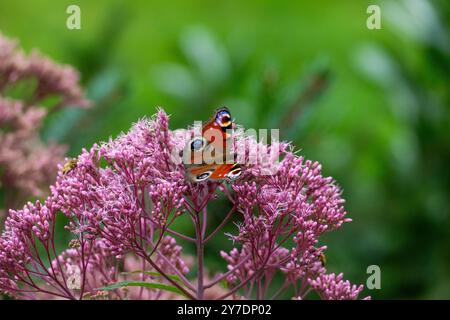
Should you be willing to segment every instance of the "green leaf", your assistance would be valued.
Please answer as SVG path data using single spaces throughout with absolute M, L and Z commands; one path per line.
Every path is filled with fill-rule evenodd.
M 176 293 L 185 296 L 183 292 L 177 288 L 173 286 L 165 284 L 139 281 L 121 281 L 123 282 L 118 282 L 111 285 L 96 289 L 98 290 L 105 291 L 109 291 L 131 286 L 134 287 L 144 287 L 154 289 L 158 289 Z
M 148 271 L 138 270 L 134 270 L 136 271 L 126 272 L 125 272 L 120 273 L 124 275 L 137 274 L 144 274 L 154 276 L 163 276 L 162 274 L 158 272 Z M 181 281 L 180 277 L 179 277 L 175 275 L 164 275 L 171 279 L 177 281 Z

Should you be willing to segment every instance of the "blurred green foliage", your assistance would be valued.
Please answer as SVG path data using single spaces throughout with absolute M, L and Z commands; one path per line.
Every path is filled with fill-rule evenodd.
M 156 106 L 162 106 L 172 115 L 171 128 L 185 127 L 195 120 L 206 119 L 217 106 L 228 105 L 238 123 L 247 128 L 281 128 L 281 138 L 292 141 L 306 158 L 321 161 L 326 175 L 332 175 L 343 188 L 349 215 L 355 221 L 326 237 L 328 267 L 331 272 L 343 272 L 352 282 L 365 283 L 367 266 L 374 264 L 381 266 L 382 290 L 364 291 L 376 298 L 450 298 L 450 213 L 449 208 L 450 176 L 448 167 L 450 162 L 450 3 L 446 1 L 401 0 L 397 1 L 214 1 L 84 1 L 17 0 L 0 2 L 0 30 L 8 36 L 18 38 L 26 49 L 36 47 L 58 61 L 71 64 L 80 70 L 89 97 L 97 106 L 89 110 L 67 110 L 48 120 L 43 131 L 43 138 L 69 143 L 71 156 L 78 154 L 82 148 L 126 130 L 140 117 L 153 114 Z M 231 247 L 224 235 L 207 248 L 207 260 L 213 272 L 223 267 L 217 252 Z M 382 30 L 366 29 L 366 9 L 369 4 L 380 4 L 382 15 Z M 78 4 L 81 8 L 82 30 L 68 30 L 65 26 L 68 4 Z M 226 214 L 228 203 L 219 201 L 210 211 L 212 228 Z

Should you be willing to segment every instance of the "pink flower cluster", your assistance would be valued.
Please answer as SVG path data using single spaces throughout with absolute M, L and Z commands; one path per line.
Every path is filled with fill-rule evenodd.
M 268 165 L 257 161 L 243 168 L 243 177 L 232 184 L 214 182 L 186 183 L 183 165 L 172 160 L 173 150 L 182 150 L 186 142 L 182 137 L 169 130 L 168 116 L 161 109 L 153 119 L 144 119 L 135 124 L 128 133 L 84 151 L 69 170 L 60 170 L 56 182 L 51 188 L 51 194 L 44 203 L 27 204 L 22 210 L 11 210 L 0 240 L 0 289 L 13 297 L 34 298 L 56 296 L 71 299 L 105 298 L 158 299 L 178 298 L 201 299 L 262 299 L 279 297 L 289 288 L 294 288 L 294 298 L 303 299 L 313 290 L 323 298 L 356 299 L 362 289 L 343 281 L 341 276 L 327 275 L 322 254 L 327 247 L 319 244 L 320 235 L 339 228 L 347 220 L 340 191 L 331 178 L 322 177 L 320 165 L 295 155 L 288 144 L 281 143 L 268 146 L 248 138 L 237 137 L 236 143 L 255 147 L 263 153 L 277 149 L 282 161 L 270 164 L 276 168 L 274 175 L 268 175 L 263 172 Z M 204 257 L 205 247 L 233 217 L 239 218 L 236 233 L 229 236 L 235 247 L 229 252 L 220 252 L 228 268 L 210 279 Z M 72 247 L 59 255 L 55 248 L 55 218 L 61 211 L 69 220 L 67 227 L 73 234 Z M 231 202 L 231 209 L 223 221 L 208 234 L 208 207 L 221 193 Z M 100 288 L 130 278 L 135 281 L 145 281 L 159 287 L 118 287 L 108 291 Z M 174 222 L 183 217 L 191 221 L 195 235 L 185 234 L 175 228 Z M 195 263 L 183 253 L 183 247 L 191 242 L 196 248 Z M 273 288 L 277 274 L 285 280 L 279 288 Z M 197 271 L 194 280 L 189 273 L 190 268 Z
M 340 300 L 357 299 L 358 295 L 363 289 L 362 285 L 358 286 L 349 284 L 351 283 L 347 280 L 343 281 L 343 274 L 336 275 L 335 273 L 330 274 L 326 274 L 322 273 L 315 279 L 309 281 L 312 288 L 318 293 L 321 298 L 325 300 Z M 364 299 L 370 299 L 368 296 Z
M 58 65 L 40 54 L 35 50 L 28 56 L 18 48 L 17 42 L 7 39 L 0 32 L 0 188 L 4 189 L 7 208 L 14 208 L 30 197 L 42 197 L 56 176 L 55 171 L 57 165 L 63 158 L 66 147 L 55 143 L 45 144 L 39 139 L 39 131 L 45 117 L 50 113 L 69 106 L 85 107 L 89 105 L 79 84 L 79 76 L 77 71 L 70 66 Z M 45 100 L 48 105 L 50 97 L 55 101 L 53 105 L 45 107 L 41 106 Z M 16 97 L 20 90 L 20 98 Z
M 271 176 L 253 174 L 252 176 L 237 182 L 233 185 L 237 210 L 242 216 L 242 222 L 238 227 L 238 234 L 231 236 L 233 241 L 243 244 L 241 250 L 234 249 L 228 254 L 222 251 L 222 256 L 227 260 L 229 270 L 241 266 L 227 278 L 230 284 L 235 286 L 234 289 L 243 287 L 248 291 L 256 288 L 258 298 L 264 298 L 272 280 L 278 271 L 285 275 L 285 281 L 281 288 L 292 285 L 297 297 L 304 297 L 309 291 L 309 281 L 326 272 L 321 258 L 327 246 L 319 246 L 318 240 L 322 234 L 340 227 L 344 222 L 352 221 L 345 217 L 344 202 L 340 195 L 340 191 L 331 178 L 322 178 L 320 163 L 308 161 L 287 151 L 278 168 L 277 173 Z
M 0 92 L 4 92 L 21 81 L 26 81 L 35 83 L 35 87 L 32 91 L 27 102 L 32 105 L 48 97 L 55 96 L 59 97 L 58 107 L 69 106 L 88 107 L 89 103 L 84 97 L 84 93 L 79 84 L 79 74 L 73 67 L 66 65 L 59 65 L 48 58 L 42 55 L 35 49 L 28 56 L 19 48 L 17 42 L 9 39 L 0 34 Z

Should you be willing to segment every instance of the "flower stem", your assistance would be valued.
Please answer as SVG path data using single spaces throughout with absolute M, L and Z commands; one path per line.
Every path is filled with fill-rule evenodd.
M 235 212 L 236 208 L 236 206 L 233 206 L 226 216 L 219 225 L 204 241 L 205 243 L 207 242 L 219 232 L 226 224 L 230 219 Z
M 198 212 L 200 213 L 196 217 L 196 237 L 197 251 L 198 273 L 197 294 L 197 298 L 201 300 L 204 298 L 204 282 L 203 284 L 204 278 L 204 251 L 203 230 L 201 220 L 199 216 L 202 213 Z M 206 224 L 206 210 L 203 210 L 202 215 L 203 213 L 203 223 Z
M 136 252 L 137 254 L 142 257 L 159 273 L 170 283 L 177 288 L 187 297 L 193 300 L 197 299 L 182 286 L 171 278 L 151 259 L 141 247 L 139 247 L 139 245 L 135 240 L 134 245 L 137 248 Z

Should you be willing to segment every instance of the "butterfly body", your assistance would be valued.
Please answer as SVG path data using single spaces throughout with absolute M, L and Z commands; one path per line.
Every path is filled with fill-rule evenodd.
M 216 181 L 237 179 L 241 173 L 241 168 L 235 161 L 233 156 L 230 151 L 233 125 L 230 112 L 227 108 L 219 108 L 215 113 L 213 117 L 206 122 L 201 131 L 201 136 L 196 136 L 187 143 L 183 152 L 186 175 L 186 179 L 191 182 L 200 182 L 208 180 Z

